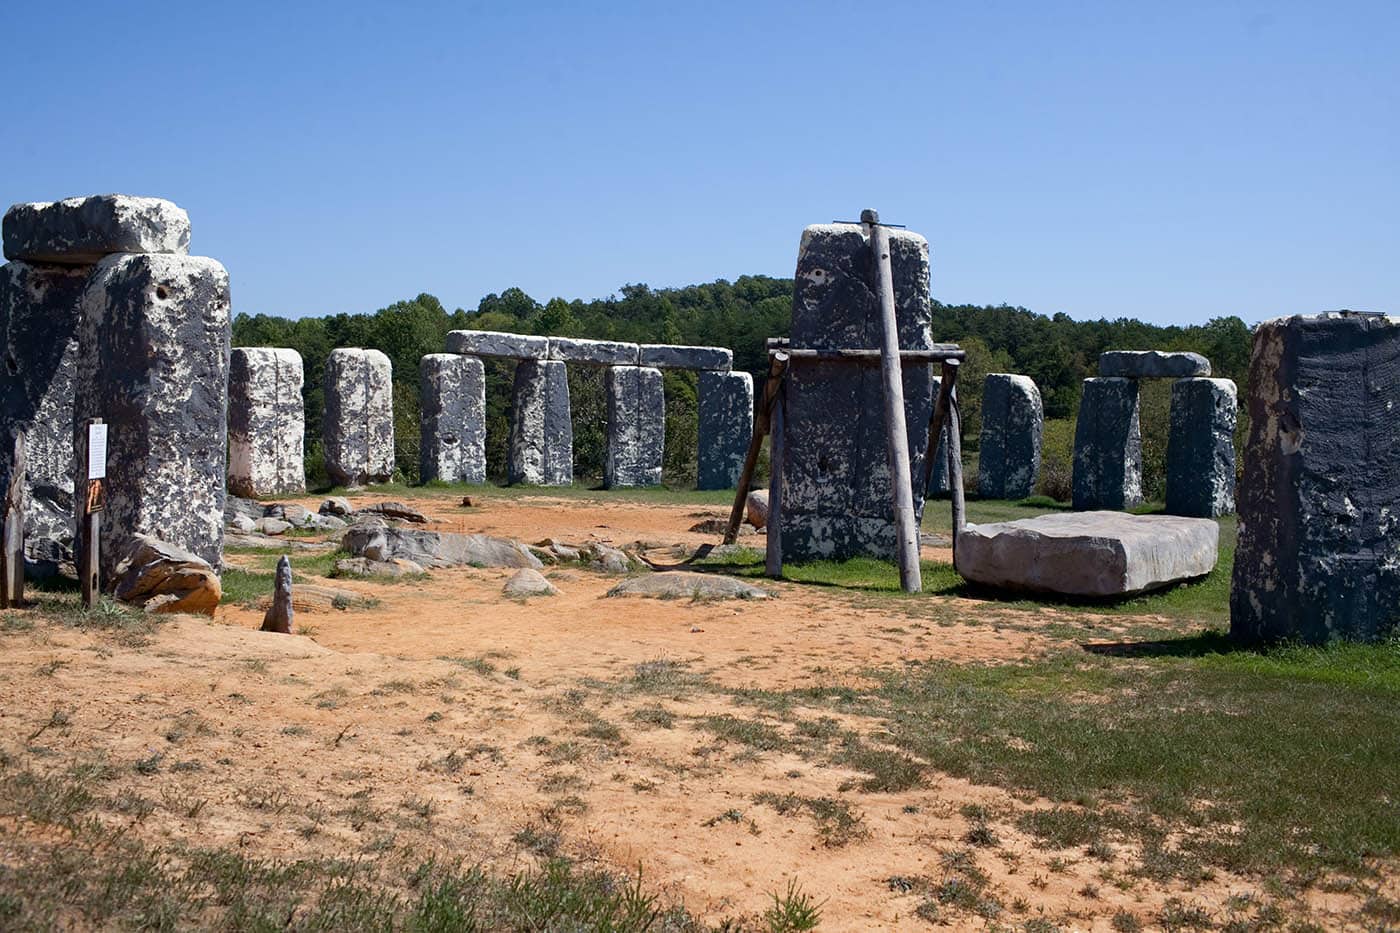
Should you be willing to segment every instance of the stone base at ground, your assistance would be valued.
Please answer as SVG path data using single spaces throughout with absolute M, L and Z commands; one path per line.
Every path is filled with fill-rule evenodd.
M 956 560 L 958 573 L 970 581 L 997 588 L 1085 597 L 1119 597 L 1159 588 L 1209 573 L 1216 565 L 1219 529 L 1213 520 L 1156 515 L 1141 516 L 1107 510 L 1054 514 L 1006 522 L 967 526 L 957 539 Z
M 555 486 L 571 485 L 573 479 L 573 442 L 570 401 L 566 364 L 558 361 L 525 360 L 517 365 L 514 382 L 508 474 L 509 483 Z
M 1038 480 L 1044 417 L 1041 396 L 1033 380 L 1028 376 L 1009 374 L 989 374 L 983 383 L 982 426 L 979 450 L 979 495 L 985 499 L 1022 499 L 1032 495 Z
M 1142 460 L 1137 381 L 1125 378 L 1091 378 L 1084 381 L 1082 398 L 1077 418 L 1073 457 L 1073 506 L 1080 510 L 1107 509 L 1125 509 L 1142 502 Z
M 1237 416 L 1237 395 L 1235 383 L 1229 379 L 1188 378 L 1177 380 L 1172 387 L 1169 437 L 1166 460 L 1166 513 L 1199 517 L 1216 517 L 1234 512 L 1236 472 L 1234 438 Z
M 706 372 L 698 373 L 698 405 L 699 415 L 697 465 L 697 489 L 733 489 L 737 484 L 753 431 L 754 395 L 752 376 L 745 372 Z
M 392 366 L 387 356 L 378 350 L 339 347 L 331 352 L 326 362 L 324 378 L 325 400 L 323 428 L 325 466 L 332 481 L 337 485 L 350 486 L 388 482 L 394 473 L 394 452 Z
M 486 410 L 484 365 L 480 359 L 454 354 L 430 354 L 422 357 L 420 364 L 420 482 L 438 480 L 447 482 L 484 483 L 486 478 Z
M 303 361 L 296 350 L 281 348 L 234 348 L 231 353 L 229 376 L 229 451 L 228 490 L 235 495 L 253 497 L 305 492 L 304 447 Z
M 717 574 L 675 571 L 639 575 L 628 579 L 609 590 L 608 597 L 638 596 L 662 599 L 698 599 L 702 600 L 743 599 L 767 599 L 773 596 L 771 592 L 734 578 Z
M 604 468 L 604 487 L 609 488 L 655 486 L 661 484 L 665 431 L 665 407 L 662 377 L 659 370 L 646 367 L 611 367 L 606 374 L 606 390 L 608 429 L 606 458 Z

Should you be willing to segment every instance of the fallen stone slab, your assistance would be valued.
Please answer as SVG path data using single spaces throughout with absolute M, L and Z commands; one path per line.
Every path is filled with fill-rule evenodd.
M 1143 516 L 1111 511 L 1059 513 L 1005 522 L 969 525 L 958 536 L 955 556 L 957 572 L 970 581 L 997 588 L 1083 597 L 1121 597 L 1156 589 L 1208 574 L 1216 565 L 1219 527 L 1213 520 L 1159 515 Z
M 292 528 L 292 523 L 279 519 L 265 516 L 254 523 L 254 530 L 261 534 L 271 536 L 279 536 L 284 534 Z
M 257 533 L 226 532 L 223 539 L 225 547 L 261 550 L 283 551 L 287 550 L 317 552 L 334 549 L 336 545 L 334 541 L 309 541 L 283 537 L 272 537 Z
M 111 253 L 186 254 L 190 243 L 190 225 L 187 213 L 170 201 L 155 198 L 111 194 L 44 202 L 14 204 L 5 214 L 1 222 L 5 258 L 57 264 L 92 265 Z
M 192 552 L 146 534 L 136 534 L 127 541 L 116 562 L 113 580 L 113 595 L 118 600 L 154 612 L 170 613 L 185 612 L 213 615 L 221 597 L 221 585 L 219 577 L 210 564 Z
M 631 558 L 624 550 L 599 542 L 590 542 L 580 549 L 580 556 L 593 569 L 612 574 L 630 573 L 634 566 Z
M 473 356 L 525 360 L 544 360 L 548 358 L 550 338 L 546 337 L 473 330 L 453 330 L 447 334 L 446 347 L 448 352 Z
M 395 578 L 420 575 L 426 573 L 425 568 L 416 562 L 405 558 L 396 558 L 388 560 L 378 560 L 362 557 L 353 557 L 337 560 L 333 566 L 331 576 L 373 577 L 377 576 Z
M 356 511 L 347 498 L 334 496 L 323 501 L 319 507 L 318 512 L 323 515 L 331 515 L 343 518 L 350 516 Z
M 644 345 L 640 345 L 637 365 L 662 369 L 675 369 L 725 371 L 732 369 L 733 353 L 728 348 L 714 347 L 671 345 Z
M 360 515 L 377 515 L 392 519 L 418 524 L 429 524 L 429 518 L 419 511 L 401 502 L 390 501 L 377 503 L 363 507 L 355 514 Z
M 618 365 L 633 366 L 638 365 L 639 345 L 631 343 L 601 340 L 550 337 L 547 358 L 553 360 L 593 365 Z
M 558 595 L 558 589 L 538 571 L 530 568 L 525 568 L 520 570 L 507 581 L 503 588 L 503 594 L 510 598 L 523 599 L 534 597 Z
M 662 599 L 688 599 L 711 600 L 740 599 L 773 599 L 774 593 L 734 578 L 716 574 L 675 571 L 668 571 L 632 577 L 621 582 L 608 591 L 608 597 L 635 596 Z
M 353 556 L 384 562 L 399 559 L 411 560 L 426 568 L 442 568 L 466 566 L 487 567 L 541 568 L 543 564 L 519 541 L 478 534 L 447 533 L 397 527 L 381 523 L 366 522 L 352 526 L 342 537 L 341 547 Z
M 1099 362 L 1100 376 L 1130 378 L 1178 378 L 1211 375 L 1211 364 L 1207 358 L 1195 352 L 1137 351 L 1115 350 L 1102 353 Z

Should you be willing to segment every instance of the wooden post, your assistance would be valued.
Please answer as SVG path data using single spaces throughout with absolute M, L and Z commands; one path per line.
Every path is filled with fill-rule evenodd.
M 771 356 L 769 374 L 764 387 L 764 393 L 756 413 L 753 433 L 737 485 L 735 498 L 722 544 L 731 545 L 735 543 L 745 514 L 746 502 L 763 439 L 769 430 L 772 409 L 785 376 L 788 357 L 785 353 L 777 352 Z
M 943 378 L 948 394 L 948 427 L 947 456 L 953 531 L 952 529 L 954 568 L 957 562 L 958 536 L 965 527 L 965 501 L 961 446 L 961 421 L 956 389 L 958 366 L 944 363 Z
M 873 258 L 874 288 L 880 303 L 881 321 L 881 362 L 889 467 L 902 590 L 909 593 L 921 591 L 919 531 L 913 498 L 899 340 L 888 231 L 880 224 L 876 210 L 864 210 L 861 216 L 861 222 L 868 227 Z
M 102 483 L 105 476 L 105 441 L 101 451 L 97 452 L 101 462 L 95 462 L 91 443 L 93 426 L 103 424 L 102 418 L 90 419 L 82 438 L 82 450 L 79 458 L 82 498 L 82 505 L 78 520 L 79 534 L 77 559 L 80 578 L 82 603 L 85 609 L 94 609 L 100 594 L 100 516 L 104 505 L 102 499 Z
M 768 513 L 766 528 L 765 571 L 770 578 L 781 578 L 783 565 L 782 546 L 782 477 L 785 454 L 785 387 L 779 385 L 771 415 L 770 470 Z
M 931 482 L 939 445 L 950 407 L 951 395 L 954 379 L 949 376 L 950 364 L 955 374 L 960 361 L 950 360 L 943 363 L 940 384 L 940 388 L 930 420 L 929 432 L 924 466 L 923 487 L 926 496 Z
M 0 608 L 18 608 L 23 605 L 24 575 L 23 535 L 26 468 L 25 433 L 17 430 L 14 435 L 8 483 L 3 502 L 3 531 L 0 540 Z

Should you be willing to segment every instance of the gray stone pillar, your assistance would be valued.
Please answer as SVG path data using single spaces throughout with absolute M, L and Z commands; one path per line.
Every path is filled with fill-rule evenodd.
M 1132 379 L 1112 377 L 1086 378 L 1076 424 L 1073 470 L 1073 508 L 1080 510 L 1123 510 L 1142 502 L 1142 461 L 1137 382 Z
M 938 497 L 947 496 L 950 492 L 947 463 L 947 425 L 941 435 L 935 455 L 933 469 L 930 475 L 928 488 L 925 492 L 928 497 Z M 932 376 L 932 394 L 935 404 L 941 388 L 941 376 Z
M 1039 475 L 1044 418 L 1041 396 L 1033 380 L 1029 376 L 1009 374 L 988 374 L 983 382 L 982 423 L 979 452 L 979 494 L 982 498 L 1018 500 L 1033 495 Z
M 605 488 L 651 486 L 661 485 L 665 430 L 665 411 L 663 382 L 660 370 L 654 367 L 609 367 L 606 374 L 608 437 L 604 473 Z
M 111 254 L 94 267 L 82 300 L 74 421 L 75 452 L 80 463 L 86 457 L 86 421 L 99 416 L 108 423 L 107 502 L 102 521 L 102 559 L 104 580 L 112 580 L 116 562 L 135 534 L 146 534 L 193 553 L 217 568 L 222 564 L 226 458 L 228 369 L 230 356 L 229 279 L 223 267 L 212 259 L 169 254 L 147 255 Z
M 571 409 L 565 362 L 527 359 L 517 364 L 514 382 L 508 477 L 510 483 L 555 486 L 569 486 L 573 480 L 573 455 Z
M 734 488 L 737 484 L 753 431 L 754 393 L 752 376 L 745 372 L 723 372 L 701 371 L 698 376 L 698 419 L 697 489 L 705 490 Z
M 1336 312 L 1266 321 L 1255 329 L 1246 402 L 1250 423 L 1238 500 L 1239 534 L 1231 593 L 1231 635 L 1247 644 L 1292 639 L 1315 644 L 1335 639 L 1376 640 L 1395 634 L 1400 623 L 1400 416 L 1400 317 Z
M 1169 438 L 1166 457 L 1166 512 L 1175 515 L 1212 518 L 1233 512 L 1235 507 L 1235 452 L 1233 440 L 1237 417 L 1237 390 L 1234 382 L 1228 379 L 1184 378 L 1172 383 Z
M 284 348 L 236 348 L 231 351 L 229 378 L 229 450 L 228 489 L 234 494 L 245 498 L 305 492 L 304 443 L 303 360 L 296 350 Z
M 329 354 L 324 373 L 325 409 L 323 424 L 324 454 L 326 470 L 335 484 L 350 487 L 390 481 L 394 471 L 394 452 L 392 368 L 388 357 L 377 349 L 337 348 Z
M 435 480 L 454 483 L 484 483 L 486 478 L 485 440 L 486 436 L 485 380 L 484 363 L 478 358 L 453 354 L 431 354 L 423 356 L 420 363 L 421 420 L 420 425 L 420 481 L 424 483 Z

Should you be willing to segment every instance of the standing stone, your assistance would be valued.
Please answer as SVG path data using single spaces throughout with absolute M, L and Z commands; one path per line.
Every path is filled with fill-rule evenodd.
M 391 363 L 385 354 L 374 349 L 337 348 L 329 355 L 325 369 L 325 412 L 323 424 L 325 466 L 334 484 L 350 487 L 389 482 L 395 470 Z
M 1233 512 L 1235 507 L 1235 452 L 1233 440 L 1237 415 L 1237 390 L 1234 382 L 1227 379 L 1187 378 L 1176 381 L 1172 388 L 1169 437 L 1166 460 L 1166 512 L 1175 515 L 1212 518 Z
M 1073 460 L 1073 507 L 1078 510 L 1124 510 L 1142 502 L 1142 461 L 1137 382 L 1133 379 L 1100 377 L 1085 379 L 1076 426 Z
M 565 362 L 541 360 L 524 360 L 517 365 L 514 382 L 508 477 L 510 483 L 552 486 L 567 486 L 573 482 L 573 443 L 570 399 Z
M 294 615 L 292 570 L 288 556 L 282 555 L 276 564 L 274 587 L 271 604 L 267 610 L 260 631 L 287 634 L 292 634 Z
M 778 474 L 782 489 L 781 550 L 784 560 L 867 556 L 894 559 L 896 546 L 880 367 L 833 361 L 794 359 L 787 375 L 784 433 L 785 460 Z M 871 250 L 861 224 L 835 224 L 810 226 L 803 233 L 796 269 L 791 342 L 794 348 L 843 349 L 880 347 L 882 326 L 878 300 L 871 288 Z M 928 243 L 922 236 L 893 228 L 889 234 L 900 348 L 931 348 Z M 903 372 L 908 437 L 916 516 L 923 514 L 923 465 L 934 398 L 930 365 L 904 366 Z
M 950 427 L 945 423 L 934 457 L 933 469 L 930 474 L 928 486 L 925 495 L 931 497 L 942 497 L 950 494 L 949 475 L 947 463 L 947 438 Z M 932 376 L 932 393 L 935 405 L 941 389 L 941 376 Z
M 452 354 L 429 354 L 421 358 L 420 370 L 421 421 L 420 426 L 420 480 L 424 483 L 435 480 L 454 483 L 484 483 L 486 478 L 485 439 L 486 408 L 484 364 L 480 359 Z
M 25 558 L 40 577 L 57 573 L 60 563 L 73 560 L 74 510 L 73 400 L 78 354 L 78 334 L 82 296 L 90 269 L 82 267 L 46 266 L 17 261 L 0 267 L 0 408 L 0 439 L 12 438 L 17 430 L 26 432 Z M 0 488 L 8 488 L 10 449 L 0 442 Z
M 229 453 L 228 488 L 234 495 L 251 498 L 305 492 L 304 445 L 303 361 L 297 350 L 283 348 L 236 348 L 231 351 L 229 375 Z
M 101 417 L 108 425 L 106 500 L 101 539 L 103 580 L 112 580 L 114 567 L 136 534 L 143 534 L 192 553 L 217 569 L 222 563 L 226 459 L 228 369 L 230 357 L 229 278 L 222 265 L 212 259 L 169 254 L 143 255 L 118 254 L 107 257 L 94 268 L 82 299 L 73 429 L 77 462 L 85 463 L 87 419 Z
M 736 488 L 753 430 L 754 406 L 754 391 L 751 374 L 744 372 L 723 372 L 701 371 L 698 377 L 698 405 L 699 411 L 697 473 L 697 488 L 703 490 Z
M 3 245 L 6 258 L 48 263 L 91 265 L 108 255 L 122 253 L 187 254 L 190 238 L 188 213 L 171 202 L 163 199 L 122 195 L 98 195 L 57 201 L 16 204 L 7 211 L 3 219 Z
M 622 366 L 608 368 L 606 379 L 608 434 L 603 484 L 607 488 L 653 486 L 661 484 L 665 430 L 665 407 L 662 374 L 657 368 Z
M 989 374 L 984 381 L 981 436 L 979 454 L 979 495 L 985 499 L 1023 499 L 1033 495 L 1039 475 L 1044 418 L 1041 397 L 1035 382 L 1029 376 L 1008 374 Z
M 1400 628 L 1400 410 L 1400 317 L 1337 312 L 1264 321 L 1255 329 L 1246 404 L 1251 421 L 1239 494 L 1239 535 L 1231 594 L 1231 634 L 1245 643 L 1297 640 L 1315 644 L 1337 639 L 1374 640 L 1391 636 Z

